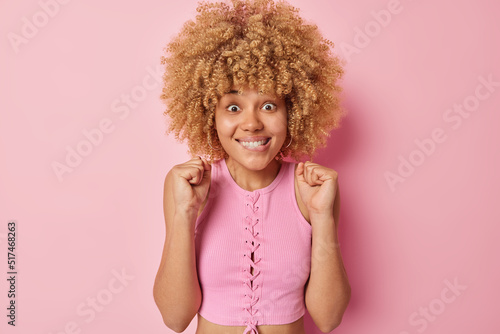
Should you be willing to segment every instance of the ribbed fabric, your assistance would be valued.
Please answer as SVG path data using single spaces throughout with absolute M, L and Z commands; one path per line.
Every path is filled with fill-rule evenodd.
M 294 186 L 294 163 L 283 162 L 277 176 L 271 184 L 264 188 L 251 192 L 240 188 L 232 178 L 223 159 L 212 163 L 210 194 L 206 206 L 196 222 L 195 235 L 198 276 L 202 291 L 202 303 L 198 313 L 206 319 L 217 324 L 231 326 L 246 326 L 244 333 L 258 334 L 257 325 L 275 325 L 292 323 L 305 314 L 304 287 L 310 273 L 312 229 L 310 224 L 304 219 L 296 202 Z

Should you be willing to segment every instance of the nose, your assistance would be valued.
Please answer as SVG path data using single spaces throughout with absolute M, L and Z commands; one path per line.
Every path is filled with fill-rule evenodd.
M 257 131 L 262 129 L 263 125 L 259 116 L 258 111 L 254 110 L 247 110 L 242 113 L 241 128 L 246 131 Z

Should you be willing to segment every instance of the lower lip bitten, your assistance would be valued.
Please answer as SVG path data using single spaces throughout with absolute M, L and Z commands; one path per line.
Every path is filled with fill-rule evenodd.
M 253 142 L 239 142 L 241 146 L 242 146 L 246 149 L 254 151 L 262 151 L 266 150 L 269 145 L 270 141 L 270 139 L 268 139 L 266 140 L 259 141 Z

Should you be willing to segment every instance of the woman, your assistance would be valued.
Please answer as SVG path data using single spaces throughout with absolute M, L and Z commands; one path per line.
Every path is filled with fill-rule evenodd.
M 317 147 L 324 145 L 326 134 L 338 125 L 343 114 L 339 105 L 338 94 L 341 90 L 337 83 L 343 72 L 338 59 L 331 52 L 332 43 L 322 37 L 316 26 L 307 24 L 298 15 L 296 9 L 284 2 L 233 0 L 229 3 L 204 3 L 199 6 L 196 21 L 189 21 L 167 47 L 167 56 L 161 59 L 166 66 L 162 99 L 167 103 L 166 115 L 170 117 L 169 131 L 182 140 L 187 139 L 193 159 L 173 167 L 166 176 L 164 188 L 164 208 L 166 227 L 166 240 L 154 287 L 155 301 L 167 326 L 178 333 L 184 331 L 198 312 L 197 333 L 305 334 L 303 318 L 306 308 L 320 331 L 329 332 L 339 325 L 350 298 L 350 288 L 338 245 L 337 233 L 340 199 L 336 171 L 308 161 L 296 164 L 284 161 L 283 157 L 290 156 L 298 160 L 303 156 L 312 156 Z

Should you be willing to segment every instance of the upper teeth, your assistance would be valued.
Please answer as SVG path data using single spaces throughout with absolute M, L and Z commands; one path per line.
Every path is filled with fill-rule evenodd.
M 266 140 L 262 140 L 260 141 L 248 142 L 242 141 L 240 142 L 243 146 L 253 148 L 262 145 L 266 142 Z

